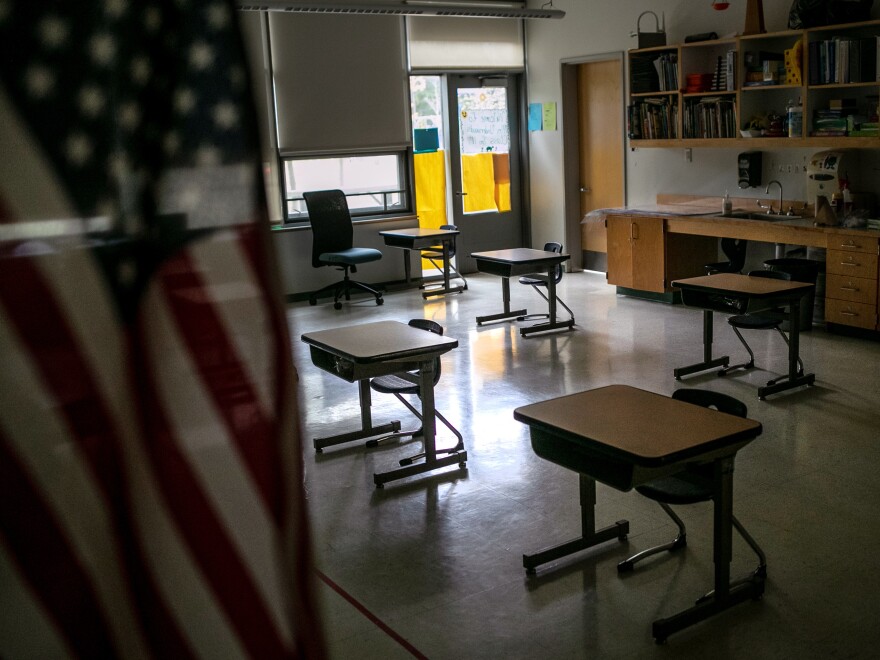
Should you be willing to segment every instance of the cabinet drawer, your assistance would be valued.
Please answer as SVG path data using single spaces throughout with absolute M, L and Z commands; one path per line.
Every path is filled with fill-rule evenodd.
M 876 327 L 876 305 L 869 305 L 826 298 L 825 317 L 827 322 L 857 327 L 872 330 Z
M 832 235 L 828 237 L 827 246 L 829 250 L 840 250 L 850 252 L 867 252 L 877 254 L 878 250 L 878 239 L 866 236 L 836 235 Z
M 826 273 L 854 277 L 877 279 L 877 255 L 873 254 L 829 249 L 826 256 Z
M 871 305 L 876 303 L 877 291 L 877 280 L 864 278 L 852 277 L 842 275 L 828 274 L 826 281 L 826 298 L 862 303 Z

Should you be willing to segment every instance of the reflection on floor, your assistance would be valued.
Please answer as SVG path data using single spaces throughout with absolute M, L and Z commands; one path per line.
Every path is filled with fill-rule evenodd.
M 474 317 L 501 309 L 500 280 L 489 276 L 470 276 L 468 292 L 424 302 L 415 289 L 386 293 L 384 306 L 357 301 L 336 312 L 331 305 L 292 304 L 288 314 L 301 389 L 306 477 L 317 568 L 350 599 L 320 583 L 327 636 L 332 658 L 412 658 L 378 620 L 428 658 L 650 658 L 781 658 L 875 657 L 880 643 L 880 575 L 875 554 L 880 536 L 880 406 L 880 343 L 828 334 L 820 328 L 801 336 L 801 353 L 808 370 L 816 372 L 816 386 L 757 400 L 756 386 L 786 370 L 786 351 L 775 333 L 752 333 L 758 370 L 728 376 L 694 375 L 676 383 L 671 370 L 701 356 L 701 314 L 697 310 L 617 296 L 600 273 L 577 273 L 565 275 L 558 291 L 576 314 L 576 331 L 521 338 L 514 322 L 476 327 Z M 767 552 L 769 576 L 764 600 L 746 603 L 670 638 L 666 647 L 653 644 L 650 622 L 687 607 L 712 583 L 711 504 L 677 508 L 688 527 L 689 547 L 642 562 L 632 574 L 619 578 L 614 565 L 633 552 L 674 536 L 674 527 L 654 502 L 598 485 L 597 525 L 628 518 L 632 529 L 627 543 L 611 543 L 560 561 L 527 579 L 521 555 L 575 536 L 580 526 L 577 476 L 533 455 L 526 428 L 511 417 L 516 406 L 611 383 L 625 383 L 669 395 L 676 387 L 702 387 L 724 392 L 747 402 L 750 416 L 764 423 L 764 434 L 738 454 L 735 477 L 734 511 Z M 417 317 L 435 319 L 461 344 L 444 358 L 436 405 L 464 434 L 469 456 L 467 471 L 449 469 L 374 489 L 372 477 L 412 451 L 412 440 L 368 450 L 359 441 L 315 455 L 310 439 L 358 427 L 357 388 L 313 367 L 300 336 L 303 332 L 386 319 L 406 320 Z M 401 419 L 405 428 L 415 422 L 393 397 L 373 394 L 373 420 Z M 739 360 L 743 349 L 722 318 L 716 318 L 716 350 Z M 531 289 L 512 283 L 512 304 L 539 313 L 543 303 Z M 734 536 L 734 577 L 753 568 L 754 559 L 744 541 Z M 441 426 L 437 445 L 455 441 Z

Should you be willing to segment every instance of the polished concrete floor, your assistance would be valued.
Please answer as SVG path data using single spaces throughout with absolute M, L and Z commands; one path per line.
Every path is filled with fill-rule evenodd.
M 301 389 L 307 491 L 317 569 L 358 605 L 319 583 L 326 634 L 332 658 L 406 658 L 416 654 L 394 639 L 397 634 L 424 657 L 441 659 L 500 658 L 874 658 L 880 653 L 880 342 L 832 335 L 819 328 L 802 336 L 802 356 L 817 385 L 758 400 L 755 387 L 786 369 L 784 345 L 774 332 L 752 332 L 759 370 L 720 378 L 710 373 L 674 381 L 672 368 L 697 361 L 701 355 L 701 316 L 698 310 L 618 296 L 599 273 L 575 273 L 564 276 L 559 292 L 578 317 L 575 331 L 521 338 L 514 322 L 476 327 L 475 316 L 500 310 L 500 279 L 483 275 L 470 276 L 468 292 L 424 302 L 415 289 L 388 292 L 383 307 L 367 301 L 347 304 L 338 312 L 329 304 L 292 303 L 288 314 Z M 632 526 L 627 542 L 611 542 L 548 566 L 529 578 L 522 569 L 522 555 L 576 536 L 580 526 L 577 475 L 538 458 L 531 449 L 526 427 L 513 419 L 512 410 L 521 405 L 610 383 L 623 383 L 670 395 L 677 387 L 700 387 L 727 393 L 748 403 L 749 416 L 762 422 L 765 433 L 739 453 L 734 478 L 734 511 L 768 555 L 768 580 L 764 599 L 745 603 L 654 645 L 650 622 L 685 608 L 711 587 L 713 577 L 711 504 L 677 507 L 688 527 L 688 548 L 649 559 L 623 578 L 618 576 L 615 563 L 634 552 L 674 536 L 674 527 L 654 502 L 598 484 L 597 522 L 602 526 L 626 517 Z M 469 455 L 466 471 L 449 468 L 375 489 L 371 478 L 419 446 L 412 440 L 368 450 L 359 441 L 315 455 L 310 439 L 357 428 L 360 422 L 356 387 L 314 367 L 299 335 L 314 330 L 386 319 L 406 320 L 419 317 L 437 320 L 460 347 L 444 356 L 436 406 L 463 432 Z M 374 422 L 399 418 L 410 429 L 416 421 L 392 396 L 373 396 Z M 716 348 L 738 361 L 745 353 L 722 318 L 716 317 Z M 734 536 L 733 576 L 749 572 L 757 561 L 743 541 Z M 542 312 L 544 302 L 529 287 L 512 284 L 513 304 Z M 453 438 L 441 425 L 437 444 L 452 444 Z

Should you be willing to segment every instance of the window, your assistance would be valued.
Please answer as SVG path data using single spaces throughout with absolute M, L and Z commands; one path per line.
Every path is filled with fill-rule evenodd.
M 315 190 L 338 189 L 344 190 L 352 217 L 398 213 L 410 211 L 407 170 L 404 155 L 392 153 L 334 157 L 291 159 L 284 160 L 285 197 L 286 218 L 287 222 L 307 222 L 308 215 L 302 193 Z

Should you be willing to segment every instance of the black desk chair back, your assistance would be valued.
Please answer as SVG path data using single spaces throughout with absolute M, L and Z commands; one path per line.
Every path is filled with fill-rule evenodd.
M 548 284 L 546 280 L 528 276 L 523 276 L 518 280 L 522 284 L 532 286 L 533 289 L 542 296 L 549 306 L 549 299 L 543 290 L 547 288 Z M 543 250 L 561 254 L 563 247 L 561 243 L 555 242 L 547 242 L 544 246 Z M 558 284 L 562 278 L 564 270 L 562 263 L 555 265 L 553 276 L 554 284 Z M 550 314 L 531 314 L 518 317 L 515 319 L 518 321 L 541 318 L 548 318 Z M 557 294 L 556 300 L 568 313 L 572 321 L 574 321 L 574 316 L 572 311 Z
M 350 279 L 349 273 L 357 273 L 357 265 L 382 259 L 382 253 L 378 249 L 353 247 L 353 226 L 345 195 L 341 190 L 305 192 L 303 196 L 306 203 L 313 235 L 312 258 L 313 267 L 333 266 L 344 272 L 343 280 L 311 293 L 309 297 L 309 303 L 315 306 L 318 297 L 326 293 L 332 292 L 334 296 L 334 309 L 341 309 L 340 297 L 349 302 L 351 290 L 360 290 L 375 296 L 377 305 L 383 305 L 382 293 L 367 285 Z
M 642 495 L 657 502 L 678 527 L 678 535 L 670 542 L 653 547 L 638 553 L 619 563 L 617 567 L 619 572 L 632 571 L 636 562 L 663 551 L 673 551 L 687 545 L 686 528 L 683 522 L 668 505 L 679 505 L 710 501 L 714 498 L 713 463 L 703 463 L 693 465 L 678 473 L 637 486 L 635 490 Z M 678 389 L 672 394 L 673 399 L 713 409 L 743 418 L 747 416 L 747 406 L 739 400 L 727 395 L 707 390 L 691 389 Z M 766 559 L 764 553 L 733 514 L 732 523 L 737 531 L 759 557 L 759 564 L 753 575 L 766 577 Z
M 423 415 L 402 395 L 414 395 L 421 397 L 420 386 L 416 383 L 396 375 L 387 375 L 374 378 L 370 381 L 370 388 L 378 393 L 392 394 L 411 412 L 421 421 Z M 449 454 L 464 450 L 464 444 L 462 435 L 440 412 L 435 409 L 435 417 L 441 421 L 456 437 L 458 441 L 454 447 L 447 449 L 437 449 L 436 454 Z M 411 319 L 408 325 L 443 336 L 443 326 L 433 321 L 425 319 Z M 400 430 L 377 439 L 370 440 L 365 444 L 369 447 L 376 446 L 380 442 L 384 440 L 411 436 L 416 437 L 422 434 L 422 427 L 411 431 Z M 441 361 L 438 356 L 433 362 L 433 381 L 434 385 L 438 384 L 441 374 Z M 415 460 L 426 457 L 423 452 L 399 461 L 401 466 L 408 465 Z M 419 372 L 411 372 L 411 376 L 417 376 Z
M 442 245 L 431 246 L 420 251 L 422 257 L 429 260 L 434 267 L 439 271 L 443 271 L 443 250 Z M 467 281 L 457 268 L 452 260 L 456 253 L 456 238 L 453 237 L 448 253 L 450 274 L 463 282 L 462 287 L 464 291 L 468 289 Z M 441 225 L 438 229 L 447 230 L 458 230 L 457 226 L 449 224 L 445 225 Z M 425 288 L 435 283 L 433 280 L 422 284 L 420 288 Z
M 728 318 L 728 323 L 749 354 L 749 358 L 747 362 L 722 368 L 718 373 L 719 376 L 724 376 L 731 371 L 738 369 L 748 370 L 755 366 L 754 353 L 742 334 L 740 330 L 776 330 L 788 347 L 789 339 L 780 326 L 786 318 L 785 309 L 767 310 L 753 314 L 736 315 Z M 783 280 L 791 280 L 791 275 L 783 271 L 756 270 L 748 272 L 749 276 Z M 798 356 L 798 375 L 803 375 L 804 369 L 802 360 Z M 766 383 L 770 386 L 787 377 L 787 374 L 771 380 Z
M 708 275 L 721 272 L 728 273 L 740 273 L 745 265 L 745 261 L 747 248 L 747 240 L 730 238 L 722 238 L 720 242 L 722 252 L 727 257 L 728 261 L 712 263 L 704 265 Z

